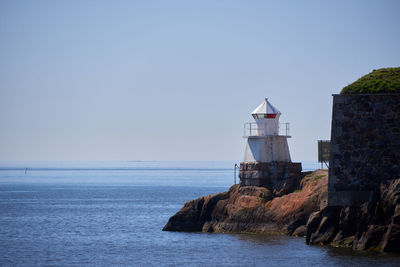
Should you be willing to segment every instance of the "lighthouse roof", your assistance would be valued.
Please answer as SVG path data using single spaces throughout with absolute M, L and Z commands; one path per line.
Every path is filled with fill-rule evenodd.
M 281 112 L 269 102 L 267 98 L 265 98 L 265 99 L 252 113 L 252 115 L 261 114 L 281 114 Z

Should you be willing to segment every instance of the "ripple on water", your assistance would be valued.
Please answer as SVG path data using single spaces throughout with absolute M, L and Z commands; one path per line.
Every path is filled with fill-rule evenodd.
M 57 172 L 52 184 L 52 171 L 42 172 L 30 181 L 27 177 L 15 184 L 9 183 L 13 179 L 7 171 L 7 184 L 1 183 L 2 175 L 0 170 L 0 265 L 21 265 L 30 266 L 53 265 L 58 266 L 73 265 L 98 266 L 121 265 L 176 265 L 213 266 L 217 265 L 250 266 L 394 266 L 400 266 L 400 257 L 396 255 L 374 253 L 305 245 L 303 238 L 280 236 L 237 234 L 195 233 L 162 232 L 161 229 L 171 216 L 178 211 L 185 202 L 203 195 L 226 191 L 232 181 L 232 172 L 230 168 L 223 171 L 219 168 L 215 175 L 209 170 L 202 172 L 186 170 L 182 171 L 174 169 L 165 178 L 162 171 L 158 172 L 153 170 L 135 183 L 135 175 L 130 172 L 87 172 L 79 174 L 79 179 L 83 179 L 86 175 L 90 181 L 99 181 L 93 185 L 77 182 L 76 172 L 63 173 Z M 163 187 L 151 181 L 152 174 L 156 177 L 156 181 L 163 179 Z M 115 174 L 117 183 L 112 183 Z M 39 180 L 47 183 L 32 183 Z M 182 180 L 187 186 L 181 186 Z M 121 185 L 121 180 L 127 184 Z

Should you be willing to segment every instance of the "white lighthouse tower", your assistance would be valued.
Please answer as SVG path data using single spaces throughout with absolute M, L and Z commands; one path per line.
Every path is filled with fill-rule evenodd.
M 245 131 L 243 138 L 247 139 L 243 162 L 241 163 L 239 175 L 241 180 L 239 185 L 251 185 L 272 187 L 276 184 L 281 182 L 285 179 L 296 176 L 301 172 L 301 163 L 292 163 L 291 160 L 287 139 L 290 138 L 289 133 L 289 123 L 280 123 L 279 119 L 281 112 L 266 99 L 251 113 L 255 121 L 250 123 L 245 123 L 244 129 Z
M 243 162 L 290 162 L 291 160 L 287 140 L 290 136 L 288 135 L 289 127 L 288 123 L 283 123 L 283 134 L 280 136 L 280 127 L 279 118 L 281 114 L 279 110 L 276 108 L 266 98 L 252 113 L 253 118 L 255 119 L 255 123 L 245 123 L 245 133 L 244 137 L 247 141 L 244 158 Z

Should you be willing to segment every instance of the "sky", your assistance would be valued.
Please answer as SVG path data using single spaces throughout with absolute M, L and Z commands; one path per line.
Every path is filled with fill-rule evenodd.
M 317 161 L 317 140 L 330 139 L 332 96 L 357 79 L 375 69 L 400 66 L 400 1 L 234 1 L 152 1 L 84 1 L 38 1 L 0 0 L 0 161 L 95 160 L 230 160 L 240 162 L 244 154 L 243 123 L 252 121 L 251 112 L 266 98 L 281 111 L 281 122 L 290 122 L 290 134 L 289 145 L 293 161 Z

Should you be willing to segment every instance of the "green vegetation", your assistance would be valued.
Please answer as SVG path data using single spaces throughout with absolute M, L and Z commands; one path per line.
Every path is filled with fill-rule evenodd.
M 342 89 L 341 94 L 356 94 L 390 93 L 400 93 L 400 66 L 395 68 L 385 68 L 374 70 L 370 73 L 362 77 L 353 83 L 347 86 Z
M 311 181 L 315 181 L 320 179 L 326 175 L 316 175 L 318 176 L 314 176 L 314 177 L 309 180 Z
M 300 188 L 296 189 L 295 188 L 294 192 L 301 192 L 303 190 Z

